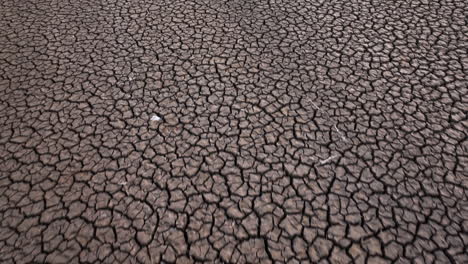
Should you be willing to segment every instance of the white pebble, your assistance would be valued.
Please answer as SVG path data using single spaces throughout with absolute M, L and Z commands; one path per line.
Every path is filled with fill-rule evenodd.
M 151 118 L 151 121 L 160 121 L 161 119 L 159 116 L 155 115 L 154 114 Z

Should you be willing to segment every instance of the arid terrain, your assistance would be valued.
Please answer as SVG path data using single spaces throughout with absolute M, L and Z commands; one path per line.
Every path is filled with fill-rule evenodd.
M 468 263 L 468 2 L 464 0 L 282 0 L 0 0 L 0 263 L 443 263 Z

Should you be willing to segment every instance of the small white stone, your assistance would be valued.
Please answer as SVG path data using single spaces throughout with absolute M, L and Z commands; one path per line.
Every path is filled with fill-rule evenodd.
M 151 121 L 160 121 L 161 119 L 159 116 L 155 115 L 154 114 L 151 118 Z

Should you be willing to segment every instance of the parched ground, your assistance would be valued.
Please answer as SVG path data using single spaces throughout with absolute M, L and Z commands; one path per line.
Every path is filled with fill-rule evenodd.
M 0 0 L 0 263 L 316 263 L 468 263 L 468 2 L 463 0 L 394 1 L 382 0 L 283 1 L 272 0 Z

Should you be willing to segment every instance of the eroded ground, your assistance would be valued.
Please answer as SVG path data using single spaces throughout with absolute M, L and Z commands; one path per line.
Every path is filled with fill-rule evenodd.
M 181 0 L 25 1 L 1 0 L 0 11 L 0 263 L 190 263 L 194 262 L 235 263 L 362 262 L 377 263 L 468 263 L 468 144 L 467 139 L 468 83 L 468 3 L 464 1 L 369 1 Z

